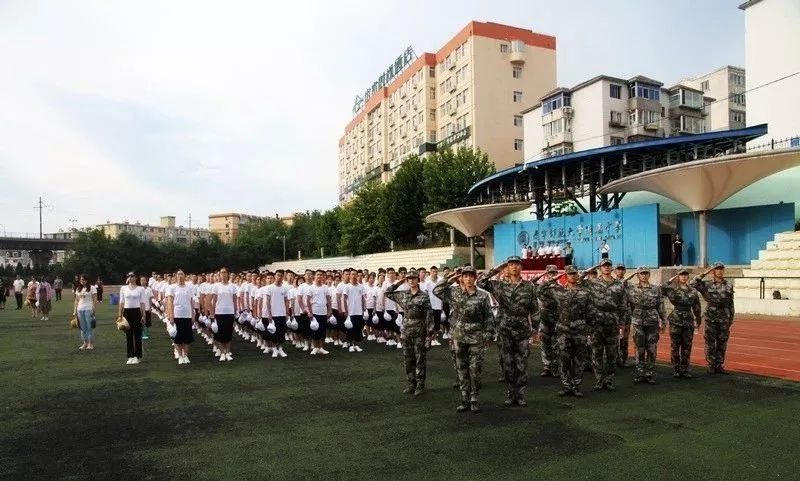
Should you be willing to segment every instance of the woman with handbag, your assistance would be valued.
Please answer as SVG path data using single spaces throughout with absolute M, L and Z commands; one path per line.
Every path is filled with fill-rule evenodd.
M 90 283 L 86 275 L 80 275 L 75 287 L 74 306 L 74 310 L 73 314 L 77 319 L 81 333 L 82 345 L 78 348 L 81 350 L 90 350 L 94 349 L 93 342 L 93 328 L 92 323 L 95 313 L 94 303 L 96 295 L 96 290 Z
M 131 271 L 126 277 L 126 285 L 122 286 L 120 290 L 119 317 L 124 317 L 128 324 L 128 328 L 125 330 L 127 353 L 128 359 L 126 364 L 139 364 L 143 355 L 142 348 L 142 329 L 144 322 L 144 290 L 139 284 L 139 278 Z

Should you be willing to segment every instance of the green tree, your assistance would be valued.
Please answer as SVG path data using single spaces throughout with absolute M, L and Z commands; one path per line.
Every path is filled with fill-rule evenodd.
M 313 231 L 315 250 L 317 253 L 321 247 L 324 251 L 324 255 L 328 257 L 335 256 L 339 254 L 338 248 L 341 234 L 340 223 L 340 214 L 341 208 L 337 206 L 333 209 L 322 212 L 314 210 L 311 214 L 311 220 Z
M 462 147 L 455 151 L 448 149 L 443 149 L 427 160 L 424 165 L 424 187 L 426 195 L 426 201 L 423 212 L 425 216 L 440 211 L 464 206 L 469 188 L 480 180 L 492 174 L 495 170 L 487 155 L 479 150 Z
M 264 264 L 278 261 L 283 259 L 283 236 L 286 231 L 286 227 L 279 219 L 270 217 L 257 221 L 248 223 L 242 228 L 232 244 L 233 249 L 230 267 L 236 269 L 252 269 Z
M 423 225 L 422 214 L 427 198 L 424 187 L 424 162 L 416 154 L 405 159 L 386 187 L 382 212 L 379 223 L 385 238 L 403 244 L 409 244 L 414 243 L 418 234 L 422 231 Z
M 359 190 L 356 198 L 350 203 L 339 211 L 339 216 L 341 229 L 340 250 L 345 253 L 352 255 L 357 255 L 385 250 L 388 248 L 388 242 L 382 230 L 378 228 L 386 212 L 385 208 L 388 186 L 376 182 L 372 182 L 365 185 Z

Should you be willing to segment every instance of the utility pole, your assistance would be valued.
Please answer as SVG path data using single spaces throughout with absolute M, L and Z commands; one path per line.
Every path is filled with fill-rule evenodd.
M 188 239 L 188 243 L 191 244 L 192 240 L 192 218 L 191 213 L 189 213 L 188 224 L 189 228 Z
M 39 211 L 39 238 L 41 239 L 43 238 L 42 219 L 42 212 L 44 208 L 48 208 L 52 206 L 47 205 L 43 205 L 42 197 L 40 196 L 39 198 L 38 205 L 36 205 L 32 208 L 40 210 Z

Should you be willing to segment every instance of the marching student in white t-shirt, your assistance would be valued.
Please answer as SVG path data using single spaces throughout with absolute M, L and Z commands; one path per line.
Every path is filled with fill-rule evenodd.
M 330 353 L 324 349 L 324 342 L 327 328 L 326 324 L 332 313 L 332 299 L 330 293 L 331 287 L 324 284 L 325 273 L 321 270 L 317 270 L 314 275 L 314 283 L 305 289 L 306 296 L 305 303 L 306 307 L 311 318 L 309 331 L 312 342 L 313 348 L 309 354 L 313 355 L 321 354 L 326 355 Z M 312 329 L 316 325 L 318 329 Z
M 185 283 L 186 277 L 182 270 L 178 270 L 176 276 L 177 282 L 167 288 L 167 297 L 166 312 L 168 321 L 176 326 L 177 332 L 173 339 L 173 341 L 176 346 L 178 357 L 178 364 L 189 364 L 189 346 L 194 340 L 192 329 L 194 288 Z
M 125 332 L 126 336 L 126 343 L 128 360 L 125 364 L 139 364 L 143 356 L 142 347 L 142 328 L 144 321 L 144 304 L 143 297 L 144 291 L 142 287 L 138 285 L 140 279 L 131 271 L 126 277 L 126 284 L 120 288 L 119 317 L 124 317 L 128 323 L 129 327 Z
M 362 352 L 362 348 L 358 345 L 363 340 L 364 316 L 366 300 L 366 291 L 363 285 L 358 282 L 358 273 L 354 270 L 349 270 L 349 277 L 350 282 L 343 287 L 343 304 L 345 319 L 349 318 L 351 325 L 348 329 L 346 321 L 345 324 L 346 341 L 349 347 L 349 352 Z
M 275 346 L 272 357 L 288 357 L 283 348 L 283 343 L 285 342 L 286 322 L 288 318 L 289 304 L 289 286 L 283 282 L 284 270 L 278 269 L 275 273 L 275 280 L 273 284 L 267 288 L 266 295 L 262 300 L 262 305 L 266 307 L 266 311 L 268 322 L 274 325 L 275 332 L 271 334 Z
M 221 280 L 212 287 L 211 296 L 211 318 L 217 323 L 217 332 L 214 337 L 218 348 L 220 362 L 229 361 L 233 360 L 231 349 L 231 343 L 233 331 L 234 315 L 238 310 L 237 286 L 230 282 L 230 276 L 227 268 L 222 268 L 219 274 Z
M 265 328 L 269 323 L 268 314 L 265 300 L 268 288 L 274 283 L 274 276 L 271 272 L 267 271 L 264 275 L 256 279 L 257 290 L 252 300 L 252 304 L 254 316 L 261 320 Z M 270 354 L 274 348 L 273 336 L 266 330 L 258 331 L 253 335 L 258 335 L 257 347 L 265 354 Z
M 349 281 L 350 269 L 346 269 L 342 272 L 341 277 L 335 278 L 335 286 L 336 300 L 335 302 L 336 310 L 333 315 L 336 316 L 337 322 L 332 331 L 333 333 L 334 345 L 340 345 L 345 349 L 349 348 L 346 340 L 344 323 L 346 319 L 344 312 L 347 310 L 344 304 L 344 290 L 346 286 L 346 281 Z
M 370 341 L 376 340 L 376 335 L 378 332 L 372 321 L 375 312 L 377 296 L 378 291 L 375 285 L 375 273 L 371 273 L 367 275 L 366 282 L 364 285 L 365 292 L 367 317 L 364 321 L 368 335 L 367 340 Z
M 140 276 L 140 284 L 143 288 L 143 301 L 145 309 L 145 321 L 142 333 L 142 340 L 149 340 L 149 329 L 152 325 L 151 318 L 151 306 L 153 295 L 152 288 L 148 286 L 147 278 L 144 276 Z
M 430 275 L 424 284 L 420 284 L 421 289 L 428 293 L 429 296 L 434 323 L 434 328 L 431 337 L 431 346 L 440 346 L 441 344 L 438 339 L 438 335 L 440 330 L 441 318 L 443 305 L 443 301 L 432 293 L 434 289 L 443 279 L 438 274 L 438 266 L 431 266 L 430 271 Z
M 389 314 L 390 320 L 381 319 L 381 323 L 387 340 L 385 345 L 391 347 L 399 345 L 399 341 L 396 324 L 396 320 L 398 316 L 397 305 L 394 301 L 385 296 L 386 290 L 397 281 L 397 276 L 394 268 L 390 267 L 387 270 L 386 278 L 381 287 L 383 296 L 382 301 L 381 310 Z
M 375 285 L 375 313 L 378 318 L 378 324 L 373 324 L 373 331 L 375 334 L 375 341 L 379 344 L 385 344 L 387 340 L 387 335 L 384 328 L 384 308 L 385 300 L 383 286 L 386 277 L 385 274 L 385 270 L 382 268 L 378 270 Z

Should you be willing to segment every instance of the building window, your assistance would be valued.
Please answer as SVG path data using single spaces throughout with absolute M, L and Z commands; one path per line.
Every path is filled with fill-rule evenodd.
M 730 76 L 730 82 L 738 86 L 744 86 L 745 84 L 745 80 L 744 75 L 736 73 L 731 73 Z
M 745 106 L 745 94 L 741 93 L 743 94 L 734 94 L 732 95 L 732 99 L 734 103 L 741 106 Z
M 614 136 L 610 136 L 610 143 L 612 146 L 615 145 L 620 145 L 625 143 L 625 138 L 623 137 Z
M 618 85 L 612 84 L 610 86 L 610 97 L 612 98 L 621 99 L 621 96 L 622 86 Z
M 513 66 L 512 70 L 512 74 L 513 78 L 518 79 L 522 78 L 522 67 L 518 66 Z
M 731 111 L 731 121 L 734 122 L 744 124 L 746 123 L 746 116 L 744 112 L 735 111 Z
M 428 72 L 429 70 L 429 77 L 434 78 L 435 78 L 435 68 L 434 66 L 430 66 Z
M 645 113 L 646 123 L 648 124 L 658 123 L 661 117 L 661 113 L 656 111 L 646 111 Z
M 513 125 L 516 127 L 522 127 L 523 123 L 523 116 L 521 115 L 514 115 L 513 120 Z
M 436 89 L 435 87 L 431 87 L 429 90 L 429 96 L 431 100 L 434 100 L 436 97 Z
M 500 45 L 500 52 L 504 54 L 508 53 L 509 52 L 509 48 L 508 44 L 503 43 L 501 44 Z
M 520 91 L 514 91 L 513 94 L 513 102 L 517 103 L 522 101 L 522 92 Z
M 543 101 L 543 114 L 547 114 L 564 106 L 571 106 L 571 97 L 567 95 L 560 95 L 557 97 L 553 98 Z
M 514 150 L 517 151 L 522 151 L 523 149 L 523 140 L 521 139 L 514 139 Z
M 638 84 L 639 83 L 634 83 L 630 88 L 630 97 L 638 97 L 653 100 L 660 100 L 660 89 L 654 86 Z
M 707 80 L 702 82 L 701 83 L 701 89 L 704 93 L 705 92 L 709 90 L 709 81 Z
M 559 119 L 554 121 L 547 123 L 543 125 L 544 137 L 549 138 L 559 134 L 563 131 L 563 124 L 561 119 Z
M 622 112 L 615 111 L 611 111 L 610 114 L 610 123 L 612 124 L 619 125 L 623 125 L 623 121 Z

